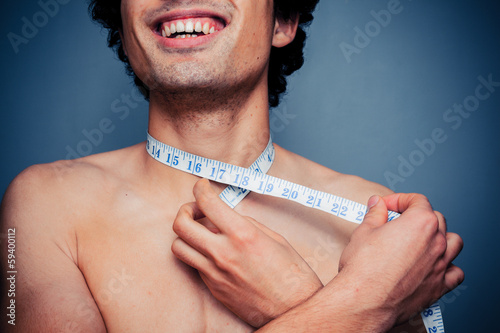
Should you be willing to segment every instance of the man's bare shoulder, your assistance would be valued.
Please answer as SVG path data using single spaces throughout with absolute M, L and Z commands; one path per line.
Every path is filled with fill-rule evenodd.
M 375 195 L 385 196 L 394 192 L 382 185 L 362 178 L 358 176 L 337 172 L 301 156 L 286 150 L 278 146 L 277 149 L 277 155 L 280 159 L 280 173 L 289 180 L 319 190 L 326 192 L 365 204 L 370 196 Z
M 51 163 L 31 166 L 19 174 L 12 182 L 6 192 L 2 202 L 0 213 L 1 231 L 14 230 L 16 235 L 16 249 L 17 265 L 22 272 L 16 280 L 19 287 L 15 297 L 19 302 L 18 311 L 20 318 L 27 318 L 16 326 L 21 331 L 35 331 L 44 326 L 47 331 L 71 330 L 77 326 L 84 331 L 105 332 L 105 327 L 79 266 L 82 256 L 78 245 L 82 238 L 77 227 L 93 218 L 99 209 L 99 201 L 105 198 L 104 193 L 109 182 L 104 159 L 113 158 L 114 152 L 71 161 L 59 161 Z M 5 258 L 7 247 L 1 253 Z M 81 314 L 82 308 L 86 313 L 85 317 Z
M 24 210 L 42 212 L 49 217 L 56 213 L 60 214 L 65 212 L 86 211 L 78 208 L 87 208 L 89 212 L 95 212 L 95 203 L 101 202 L 114 187 L 119 185 L 122 179 L 127 177 L 126 173 L 131 171 L 130 169 L 134 167 L 132 162 L 126 163 L 126 161 L 133 161 L 139 145 L 110 152 L 93 155 L 73 160 L 63 160 L 50 163 L 30 166 L 19 174 L 10 184 L 3 198 L 2 207 L 3 214 L 7 211 L 14 213 L 18 210 Z

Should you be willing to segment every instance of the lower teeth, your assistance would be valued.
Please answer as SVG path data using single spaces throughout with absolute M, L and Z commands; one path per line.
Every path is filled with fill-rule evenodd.
M 180 38 L 194 38 L 199 36 L 195 34 L 183 34 L 181 35 L 177 35 L 173 38 L 179 39 Z

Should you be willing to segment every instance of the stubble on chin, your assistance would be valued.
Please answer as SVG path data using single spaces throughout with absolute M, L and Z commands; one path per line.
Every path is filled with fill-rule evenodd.
M 211 110 L 219 110 L 227 108 L 235 108 L 241 105 L 246 92 L 239 92 L 245 83 L 239 82 L 238 72 L 228 60 L 224 66 L 214 63 L 209 66 L 192 62 L 179 64 L 159 65 L 149 73 L 144 81 L 150 91 L 151 98 L 164 105 L 170 108 L 195 110 L 208 112 Z

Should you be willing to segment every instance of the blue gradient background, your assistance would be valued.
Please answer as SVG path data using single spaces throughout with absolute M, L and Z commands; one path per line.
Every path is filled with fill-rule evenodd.
M 500 5 L 494 1 L 458 1 L 402 0 L 403 12 L 393 16 L 390 24 L 382 29 L 360 53 L 353 55 L 351 63 L 347 62 L 339 47 L 340 42 L 353 43 L 355 26 L 362 28 L 372 19 L 369 11 L 387 8 L 388 1 L 336 1 L 322 0 L 316 12 L 316 19 L 311 27 L 304 68 L 290 79 L 289 94 L 277 111 L 295 116 L 286 126 L 275 128 L 274 137 L 277 143 L 303 156 L 341 172 L 355 174 L 388 186 L 383 172 L 397 172 L 398 156 L 408 157 L 416 148 L 414 139 L 427 139 L 434 128 L 442 128 L 448 137 L 405 181 L 394 186 L 397 192 L 421 192 L 428 196 L 436 209 L 444 213 L 448 220 L 450 231 L 457 232 L 464 238 L 465 248 L 456 263 L 466 271 L 466 279 L 458 295 L 450 295 L 442 302 L 447 332 L 491 332 L 496 325 L 499 293 L 498 281 L 499 224 L 497 215 L 500 183 L 500 87 L 455 131 L 443 119 L 444 112 L 473 93 L 478 84 L 477 77 L 492 75 L 494 81 L 500 81 Z M 130 94 L 133 87 L 121 64 L 105 45 L 105 34 L 89 20 L 85 1 L 72 0 L 58 11 L 28 44 L 21 44 L 16 55 L 7 37 L 10 31 L 21 35 L 22 17 L 30 18 L 41 9 L 36 1 L 1 3 L 1 79 L 0 150 L 1 162 L 0 189 L 2 194 L 16 174 L 30 165 L 66 158 L 68 145 L 74 149 L 85 139 L 81 131 L 96 128 L 103 117 L 113 121 L 114 131 L 105 135 L 101 144 L 92 147 L 92 153 L 117 149 L 144 140 L 147 120 L 147 104 L 143 102 L 128 107 L 129 115 L 122 120 L 112 109 L 112 103 L 123 94 Z

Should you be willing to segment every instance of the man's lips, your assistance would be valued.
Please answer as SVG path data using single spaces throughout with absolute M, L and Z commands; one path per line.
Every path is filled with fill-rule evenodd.
M 183 11 L 179 10 L 177 11 L 173 11 L 157 19 L 154 24 L 154 32 L 158 35 L 168 39 L 199 38 L 223 30 L 229 22 L 228 20 L 221 15 L 206 11 Z
M 210 17 L 197 17 L 195 18 L 188 18 L 171 20 L 161 23 L 158 27 L 158 31 L 164 38 L 193 38 L 214 33 L 225 28 L 225 24 L 218 19 Z

